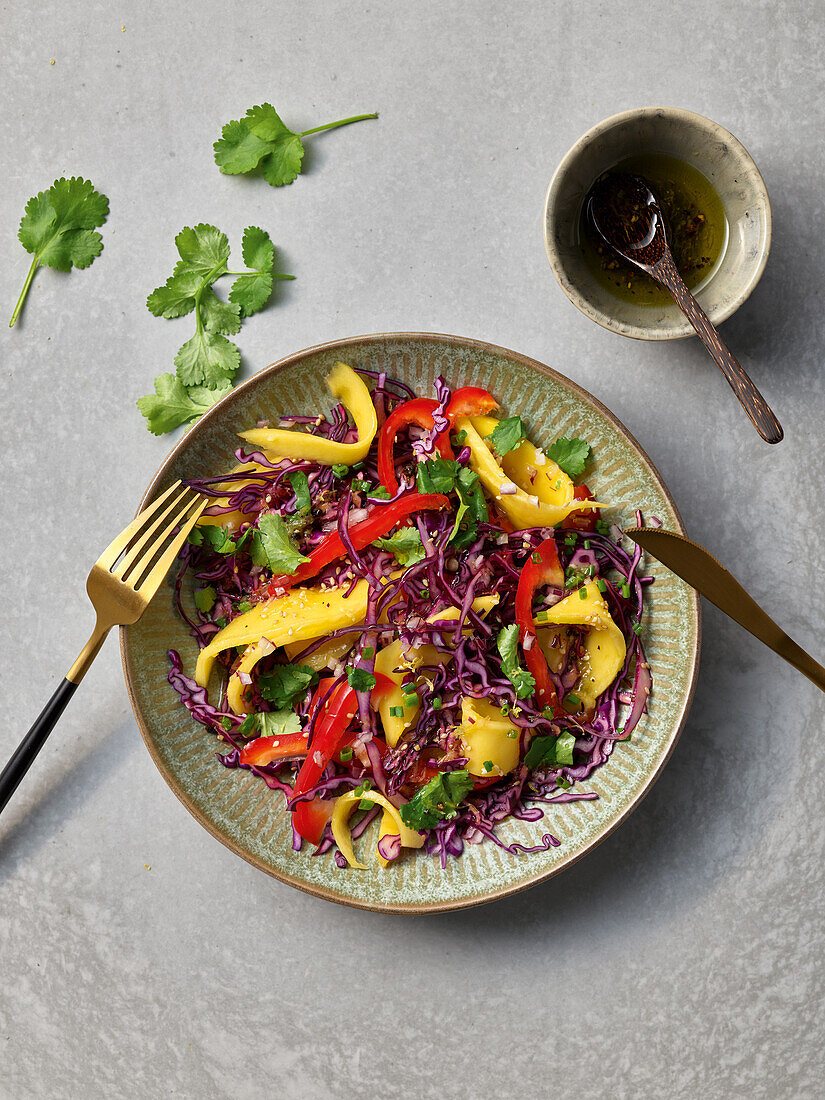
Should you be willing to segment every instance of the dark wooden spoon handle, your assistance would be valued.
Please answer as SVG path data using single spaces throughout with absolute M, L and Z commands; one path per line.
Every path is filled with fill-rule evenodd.
M 667 251 L 658 262 L 647 269 L 654 278 L 667 288 L 722 371 L 735 394 L 759 433 L 769 443 L 777 443 L 783 439 L 783 430 L 777 418 L 758 389 L 722 339 L 683 281 L 677 269 L 671 253 Z

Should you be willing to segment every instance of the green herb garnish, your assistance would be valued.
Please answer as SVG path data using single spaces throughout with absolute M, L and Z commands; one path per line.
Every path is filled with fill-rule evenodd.
M 357 115 L 301 132 L 295 132 L 288 128 L 271 105 L 265 103 L 250 108 L 243 119 L 228 122 L 222 129 L 222 136 L 214 145 L 215 162 L 224 174 L 245 174 L 258 171 L 271 186 L 280 186 L 291 184 L 301 172 L 304 147 L 301 138 L 363 120 L 378 118 L 377 113 Z
M 551 736 L 541 736 L 533 738 L 524 760 L 525 765 L 532 770 L 547 766 L 553 767 L 565 765 L 572 766 L 573 762 L 573 750 L 575 743 L 575 734 L 564 732 L 555 737 Z
M 590 456 L 591 452 L 591 446 L 579 438 L 570 439 L 562 436 L 546 449 L 546 453 L 570 478 L 575 478 L 581 475 Z
M 80 269 L 88 267 L 100 253 L 103 247 L 101 235 L 95 230 L 105 222 L 109 211 L 108 198 L 96 191 L 90 181 L 78 177 L 57 179 L 47 191 L 40 192 L 28 201 L 18 231 L 18 237 L 25 250 L 34 256 L 8 326 L 13 327 L 18 318 L 38 267 L 44 265 L 67 273 L 74 267 Z
M 376 685 L 376 677 L 366 669 L 360 668 L 349 668 L 347 671 L 347 678 L 350 686 L 356 691 L 368 691 L 373 689 Z
M 194 601 L 197 609 L 205 614 L 209 612 L 215 604 L 217 597 L 217 593 L 214 587 L 210 586 L 205 587 L 194 591 Z
M 410 802 L 401 806 L 399 812 L 404 823 L 413 830 L 420 831 L 432 828 L 441 821 L 455 816 L 460 802 L 473 788 L 473 779 L 465 769 L 448 772 L 441 772 L 416 793 Z
M 497 640 L 497 646 L 501 656 L 502 670 L 515 688 L 516 697 L 520 699 L 526 698 L 535 692 L 535 681 L 532 675 L 519 664 L 518 657 L 518 643 L 519 629 L 515 623 L 501 628 Z
M 230 249 L 227 237 L 214 226 L 203 223 L 182 229 L 175 239 L 180 258 L 166 283 L 152 292 L 147 299 L 147 307 L 154 316 L 174 319 L 195 312 L 196 334 L 181 347 L 174 359 L 178 386 L 173 386 L 169 376 L 161 376 L 155 383 L 156 395 L 139 399 L 138 405 L 154 434 L 160 434 L 200 415 L 210 406 L 204 390 L 219 391 L 221 397 L 229 390 L 240 363 L 240 349 L 225 336 L 239 332 L 242 319 L 260 310 L 270 298 L 274 279 L 294 278 L 274 272 L 275 250 L 269 235 L 258 227 L 248 227 L 244 232 L 241 252 L 249 270 L 229 273 L 228 266 Z M 226 300 L 219 298 L 212 289 L 215 281 L 229 274 L 236 276 Z
M 391 551 L 400 565 L 405 568 L 422 560 L 425 556 L 420 533 L 416 527 L 406 527 L 400 529 L 389 536 L 379 538 L 373 541 L 373 545 L 380 549 Z
M 501 457 L 518 446 L 527 436 L 526 425 L 520 416 L 513 416 L 501 420 L 489 436 L 487 437 L 497 455 Z
M 268 568 L 275 574 L 293 575 L 301 564 L 307 562 L 309 558 L 301 554 L 293 540 L 283 518 L 276 513 L 265 513 L 259 517 L 258 526 L 253 532 L 250 553 L 254 564 Z
M 261 696 L 277 710 L 283 710 L 289 708 L 313 686 L 317 683 L 318 673 L 309 666 L 293 664 L 288 665 L 276 664 L 267 672 L 258 676 L 258 686 Z

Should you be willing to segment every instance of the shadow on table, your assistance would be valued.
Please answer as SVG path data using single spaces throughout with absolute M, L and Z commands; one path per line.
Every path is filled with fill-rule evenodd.
M 117 714 L 122 711 L 122 699 L 114 690 L 99 708 L 88 708 L 88 722 L 83 722 L 79 736 L 66 738 L 66 730 L 55 729 L 0 817 L 0 881 L 8 874 L 18 862 L 28 859 L 40 848 L 51 840 L 75 814 L 89 814 L 89 804 L 98 790 L 124 763 L 135 744 L 136 732 L 131 715 L 118 721 Z M 103 731 L 94 743 L 88 745 L 86 735 L 95 730 Z

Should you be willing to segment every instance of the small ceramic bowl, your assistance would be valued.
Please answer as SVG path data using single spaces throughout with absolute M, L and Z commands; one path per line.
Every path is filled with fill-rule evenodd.
M 771 245 L 771 207 L 764 181 L 746 149 L 731 133 L 712 121 L 691 111 L 666 107 L 645 107 L 619 113 L 599 123 L 580 138 L 564 157 L 550 182 L 545 205 L 545 244 L 550 265 L 562 289 L 580 311 L 605 328 L 635 339 L 656 340 L 680 339 L 694 334 L 692 327 L 675 304 L 655 306 L 623 302 L 598 283 L 586 265 L 578 240 L 582 207 L 588 191 L 599 175 L 627 157 L 658 152 L 687 162 L 706 175 L 722 201 L 729 226 L 728 244 L 714 273 L 696 297 L 714 325 L 726 320 L 747 299 L 762 275 Z

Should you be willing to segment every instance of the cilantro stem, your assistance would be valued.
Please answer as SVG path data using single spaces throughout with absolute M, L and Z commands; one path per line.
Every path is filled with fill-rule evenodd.
M 9 323 L 10 328 L 14 326 L 17 320 L 21 310 L 35 273 L 39 264 L 39 258 L 36 253 L 30 267 L 22 289 L 16 304 Z
M 299 134 L 300 138 L 320 132 L 336 128 L 363 120 L 378 118 L 378 112 L 374 113 L 364 114 L 354 116 L 328 124 L 310 129 Z
M 222 274 L 230 276 L 245 276 L 262 274 L 258 271 L 231 271 L 227 270 Z M 285 274 L 272 272 L 271 274 L 274 279 L 294 280 L 296 276 L 289 274 Z

